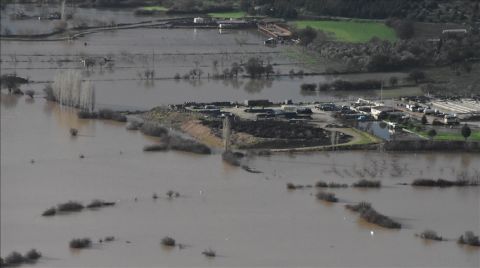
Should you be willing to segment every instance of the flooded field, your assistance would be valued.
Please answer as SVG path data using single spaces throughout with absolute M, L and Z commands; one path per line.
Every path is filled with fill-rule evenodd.
M 358 97 L 386 97 L 420 93 L 417 88 L 376 91 L 338 92 L 302 92 L 299 84 L 329 82 L 339 79 L 353 80 L 403 78 L 405 73 L 385 73 L 288 77 L 290 71 L 310 71 L 307 63 L 288 56 L 284 46 L 270 47 L 263 45 L 265 37 L 255 30 L 177 29 L 141 28 L 89 34 L 75 41 L 35 42 L 1 41 L 1 74 L 16 74 L 33 82 L 23 86 L 21 90 L 34 89 L 36 98 L 1 94 L 1 166 L 0 255 L 4 257 L 15 250 L 23 253 L 34 247 L 45 256 L 33 267 L 183 267 L 187 266 L 306 267 L 480 267 L 479 248 L 458 245 L 455 240 L 466 231 L 480 232 L 480 187 L 421 188 L 405 185 L 418 178 L 445 179 L 480 178 L 480 155 L 464 153 L 388 153 L 381 151 L 357 151 L 286 154 L 247 157 L 248 166 L 263 173 L 252 173 L 224 163 L 219 152 L 206 156 L 175 152 L 145 153 L 142 148 L 159 140 L 125 129 L 125 124 L 110 121 L 78 119 L 75 110 L 45 101 L 42 90 L 60 71 L 75 69 L 95 85 L 97 108 L 132 109 L 150 109 L 156 106 L 191 101 L 243 101 L 247 99 L 314 101 L 352 100 Z M 287 191 L 286 183 L 313 185 L 319 180 L 351 184 L 361 179 L 381 180 L 383 188 L 362 190 L 353 188 L 328 189 L 337 195 L 340 203 L 330 204 L 316 200 L 314 187 Z M 244 63 L 251 57 L 259 57 L 266 63 L 271 63 L 278 77 L 266 79 L 237 78 L 233 79 L 213 79 L 236 63 Z M 402 230 L 388 230 L 367 223 L 343 207 L 361 201 L 370 202 L 377 210 L 401 223 Z M 60 203 L 73 200 L 88 204 L 93 198 L 116 202 L 115 206 L 50 217 L 40 216 L 45 210 Z M 76 9 L 75 17 L 94 23 L 97 18 L 125 23 L 142 21 L 147 17 L 134 17 L 132 10 Z M 48 32 L 53 26 L 53 21 L 13 21 L 5 15 L 15 7 L 9 4 L 2 14 L 1 23 L 15 33 Z M 67 244 L 72 238 L 90 237 L 94 243 L 91 249 L 71 250 Z M 414 236 L 426 229 L 433 229 L 449 241 L 427 242 Z M 160 246 L 160 240 L 169 235 L 185 246 L 170 249 Z M 80 60 L 91 57 L 106 63 L 85 69 Z M 368 129 L 390 138 L 389 129 L 369 124 Z M 194 68 L 202 70 L 200 79 L 183 79 Z M 217 258 L 206 258 L 201 252 L 210 248 L 216 251 Z M 165 193 L 170 190 L 180 192 L 179 198 L 167 198 Z M 155 79 L 145 79 L 144 72 L 153 70 Z M 107 236 L 115 236 L 114 242 L 98 243 Z M 41 10 L 30 6 L 26 13 L 37 14 Z M 78 137 L 70 136 L 70 128 L 78 128 Z M 317 69 L 328 69 L 326 63 Z
M 467 229 L 479 233 L 480 187 L 422 189 L 401 185 L 419 177 L 455 179 L 463 172 L 478 174 L 480 159 L 479 154 L 394 154 L 378 152 L 328 152 L 311 154 L 279 155 L 249 159 L 249 165 L 265 173 L 252 174 L 222 163 L 220 155 L 200 156 L 183 153 L 143 153 L 142 147 L 155 141 L 138 133 L 125 130 L 124 125 L 107 121 L 79 120 L 73 111 L 38 98 L 31 101 L 27 98 L 2 95 L 1 102 L 1 256 L 14 250 L 25 251 L 31 248 L 39 249 L 45 256 L 35 267 L 202 266 L 311 266 L 334 267 L 358 266 L 393 267 L 479 267 L 479 249 L 456 245 L 455 241 L 427 243 L 413 235 L 429 227 L 445 237 L 454 240 Z M 315 200 L 315 189 L 286 191 L 285 183 L 313 184 L 319 180 L 351 183 L 361 178 L 362 170 L 367 170 L 385 186 L 381 189 L 363 190 L 350 188 L 334 190 L 341 202 L 331 205 Z M 356 215 L 344 209 L 342 205 L 363 200 L 370 202 L 379 211 L 399 221 L 405 227 L 397 231 L 386 230 L 360 221 Z M 46 208 L 70 200 L 88 202 L 95 198 L 118 202 L 114 207 L 46 218 L 40 215 Z M 94 245 L 91 249 L 71 251 L 67 243 L 74 237 L 89 237 L 95 240 L 110 235 L 117 237 L 115 242 Z M 186 245 L 184 249 L 166 249 L 159 245 L 161 238 L 167 235 Z M 207 259 L 200 253 L 209 247 L 217 251 L 219 258 Z M 179 191 L 181 197 L 170 201 L 164 194 L 169 190 Z M 71 127 L 79 128 L 79 137 L 72 138 L 68 132 Z M 151 198 L 154 191 L 161 196 L 156 201 Z
M 270 99 L 274 101 L 289 99 L 300 101 L 329 101 L 339 99 L 354 99 L 361 96 L 380 97 L 380 91 L 332 92 L 301 92 L 300 83 L 311 83 L 330 82 L 336 79 L 360 80 L 382 78 L 386 80 L 391 76 L 404 77 L 403 73 L 392 73 L 308 76 L 300 77 L 288 77 L 290 70 L 309 72 L 308 66 L 286 56 L 284 46 L 270 47 L 263 45 L 264 36 L 254 30 L 232 30 L 220 33 L 215 29 L 136 29 L 99 33 L 88 35 L 80 40 L 69 42 L 23 42 L 1 41 L 2 73 L 16 73 L 33 81 L 41 82 L 52 81 L 55 75 L 65 69 L 75 69 L 81 71 L 86 79 L 93 81 L 98 95 L 97 101 L 100 106 L 150 108 L 159 104 L 182 103 L 186 101 L 243 101 L 247 99 Z M 234 78 L 230 79 L 213 79 L 214 75 L 221 74 L 234 63 L 244 63 L 251 57 L 257 57 L 272 64 L 275 72 L 286 76 L 267 79 Z M 82 57 L 109 58 L 113 60 L 103 67 L 97 66 L 85 69 L 80 62 Z M 201 69 L 203 74 L 198 80 L 181 78 L 195 68 Z M 27 86 L 41 94 L 45 83 L 34 83 Z M 143 75 L 146 70 L 154 70 L 155 80 L 145 80 Z M 402 90 L 398 90 L 391 93 L 398 95 L 404 94 Z M 173 79 L 178 74 L 180 79 Z

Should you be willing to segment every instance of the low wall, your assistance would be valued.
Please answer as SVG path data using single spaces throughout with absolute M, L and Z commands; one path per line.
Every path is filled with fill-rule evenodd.
M 384 144 L 384 149 L 387 151 L 452 151 L 475 152 L 480 152 L 480 142 L 449 141 L 440 141 L 420 140 L 416 140 L 412 141 L 389 141 Z

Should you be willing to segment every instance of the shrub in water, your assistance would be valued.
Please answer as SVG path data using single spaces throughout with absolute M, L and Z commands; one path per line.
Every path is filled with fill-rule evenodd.
M 411 185 L 414 186 L 436 186 L 436 181 L 432 179 L 415 179 L 412 183 Z
M 127 122 L 127 118 L 126 116 L 121 114 L 117 112 L 115 112 L 112 117 L 112 120 L 120 122 Z
M 318 192 L 316 195 L 317 199 L 329 202 L 338 202 L 338 200 L 335 195 L 334 193 L 322 192 Z
M 388 217 L 379 213 L 375 210 L 373 208 L 362 212 L 360 216 L 367 221 L 386 228 L 398 229 L 401 228 L 401 224 L 396 222 Z
M 348 186 L 347 184 L 343 184 L 332 182 L 331 181 L 328 185 L 329 188 L 347 188 Z
M 328 184 L 326 182 L 322 181 L 318 181 L 315 185 L 315 187 L 320 188 L 327 188 L 328 186 Z
M 176 150 L 195 153 L 200 154 L 211 154 L 211 149 L 207 146 L 203 144 L 197 142 L 193 140 L 186 139 L 179 137 L 171 137 L 170 140 L 170 147 L 171 149 Z
M 365 211 L 369 209 L 371 209 L 371 204 L 367 202 L 361 202 L 355 205 L 345 205 L 346 208 L 352 211 L 361 213 L 361 212 Z
M 208 250 L 205 250 L 201 253 L 204 255 L 208 257 L 212 257 L 212 258 L 216 256 L 216 252 L 215 251 L 211 249 L 206 249 Z
M 468 180 L 461 180 L 453 181 L 441 179 L 436 180 L 436 181 L 432 179 L 417 179 L 413 181 L 411 185 L 414 186 L 419 186 L 438 187 L 442 187 L 463 186 L 472 186 L 476 185 L 476 183 L 467 181 Z
M 111 120 L 113 118 L 114 112 L 113 110 L 109 109 L 100 109 L 98 112 L 98 118 L 102 119 Z
M 72 128 L 70 128 L 70 132 L 71 136 L 77 136 L 78 132 L 78 129 Z
M 127 123 L 126 128 L 128 130 L 139 130 L 143 124 L 143 123 L 136 121 L 131 121 Z
M 143 134 L 151 136 L 160 137 L 166 136 L 168 134 L 168 130 L 165 128 L 157 124 L 153 123 L 144 123 L 142 127 L 140 129 Z
M 163 246 L 167 246 L 172 247 L 176 245 L 176 243 L 174 239 L 170 237 L 166 236 L 168 237 L 164 237 L 161 241 L 161 243 Z
M 42 213 L 42 216 L 54 216 L 56 214 L 56 210 L 55 207 L 52 207 L 46 210 Z
M 72 239 L 69 244 L 70 248 L 79 249 L 87 248 L 91 246 L 91 240 L 88 238 L 81 238 L 79 239 Z
M 35 94 L 36 93 L 32 90 L 26 90 L 25 93 L 25 95 L 30 96 L 28 97 L 33 98 Z
M 105 241 L 108 242 L 114 241 L 115 239 L 115 237 L 113 236 L 107 236 L 106 238 L 105 236 Z
M 97 114 L 94 112 L 83 111 L 79 111 L 77 114 L 77 117 L 81 119 L 93 119 L 97 118 Z
M 379 181 L 372 181 L 363 179 L 353 184 L 353 187 L 358 187 L 373 188 L 377 188 L 381 187 L 381 182 Z
M 224 151 L 226 152 L 222 153 L 222 160 L 233 166 L 239 166 L 241 165 L 239 157 L 234 153 L 230 151 Z
M 288 190 L 295 190 L 296 188 L 296 186 L 292 183 L 287 183 L 286 186 Z
M 25 254 L 25 259 L 27 259 L 31 261 L 35 261 L 39 259 L 42 256 L 40 252 L 39 253 L 36 249 L 32 249 Z
M 370 204 L 370 203 L 365 202 L 361 202 L 356 205 L 346 205 L 346 208 L 355 212 L 356 212 L 360 213 L 360 217 L 367 221 L 368 222 L 387 228 L 397 229 L 401 228 L 401 224 L 397 222 L 396 222 L 388 217 L 377 212 Z
M 91 203 L 87 205 L 87 208 L 98 208 L 108 206 L 112 206 L 116 203 L 114 202 L 106 202 L 102 200 L 97 199 L 93 199 Z
M 23 256 L 19 253 L 15 251 L 14 251 L 7 255 L 7 256 L 4 261 L 6 265 L 10 265 L 15 266 L 13 265 L 18 265 L 22 264 L 25 260 Z
M 179 197 L 180 195 L 179 193 L 171 190 L 168 190 L 166 194 L 168 198 Z
M 479 237 L 475 235 L 472 231 L 468 231 L 464 233 L 466 234 L 460 236 L 458 240 L 458 243 L 463 244 L 465 244 L 473 246 L 480 246 L 480 242 Z
M 160 151 L 164 151 L 168 150 L 168 148 L 167 144 L 163 144 L 165 143 L 161 144 L 149 145 L 144 146 L 143 151 L 147 152 Z
M 57 210 L 63 212 L 76 212 L 82 210 L 84 207 L 81 203 L 73 201 L 69 201 L 69 202 L 61 204 L 60 204 L 57 206 Z
M 420 234 L 420 237 L 424 239 L 431 240 L 441 241 L 443 240 L 441 236 L 438 236 L 436 232 L 432 230 L 426 230 Z

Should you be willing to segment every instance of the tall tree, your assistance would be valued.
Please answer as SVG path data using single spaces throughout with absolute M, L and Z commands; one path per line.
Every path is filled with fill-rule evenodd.
M 471 131 L 470 127 L 466 124 L 464 124 L 461 130 L 461 133 L 462 135 L 465 139 L 466 142 L 469 136 L 470 138 L 471 132 Z

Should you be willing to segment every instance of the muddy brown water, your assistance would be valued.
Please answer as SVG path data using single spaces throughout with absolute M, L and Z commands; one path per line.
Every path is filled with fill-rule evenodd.
M 287 76 L 273 79 L 254 80 L 245 78 L 218 80 L 208 78 L 229 68 L 233 62 L 244 63 L 251 57 L 258 57 L 273 64 L 275 70 L 287 75 L 291 69 L 309 71 L 309 66 L 289 57 L 286 46 L 268 47 L 263 45 L 264 36 L 254 30 L 230 30 L 221 34 L 215 29 L 135 29 L 93 34 L 72 42 L 21 42 L 1 41 L 2 73 L 16 73 L 20 76 L 27 77 L 34 81 L 52 81 L 55 75 L 65 69 L 76 69 L 82 72 L 85 78 L 93 81 L 96 88 L 98 105 L 111 107 L 122 106 L 149 108 L 161 104 L 182 103 L 188 101 L 243 101 L 247 99 L 269 99 L 273 101 L 282 101 L 286 99 L 297 101 L 329 101 L 343 99 L 354 99 L 367 96 L 377 98 L 381 95 L 379 91 L 337 92 L 302 92 L 299 84 L 329 82 L 337 79 L 360 80 L 381 78 L 385 80 L 392 76 L 403 77 L 403 73 L 394 73 L 308 76 L 291 78 Z M 110 56 L 115 60 L 112 68 L 96 66 L 88 70 L 83 69 L 79 58 L 83 56 L 94 56 L 99 57 Z M 171 79 L 177 74 L 182 76 L 197 67 L 203 70 L 202 79 L 184 80 Z M 147 69 L 154 69 L 157 80 L 153 81 L 138 80 Z M 30 88 L 40 93 L 45 84 L 29 84 Z M 397 94 L 403 94 L 401 89 Z
M 413 235 L 429 227 L 448 239 L 455 239 L 466 230 L 480 231 L 480 187 L 432 189 L 413 188 L 396 184 L 411 182 L 412 178 L 423 177 L 455 179 L 463 170 L 472 175 L 480 170 L 480 154 L 438 153 L 329 152 L 302 154 L 286 154 L 251 158 L 247 161 L 252 168 L 262 170 L 264 174 L 252 174 L 222 163 L 220 155 L 202 156 L 176 152 L 143 153 L 142 146 L 156 141 L 139 133 L 125 130 L 124 125 L 107 121 L 78 120 L 75 111 L 47 102 L 41 98 L 15 97 L 1 94 L 1 256 L 15 250 L 25 252 L 31 248 L 37 248 L 44 256 L 34 267 L 110 267 L 259 266 L 372 267 L 479 267 L 479 249 L 456 245 L 454 241 L 426 243 Z M 313 184 L 318 180 L 352 183 L 366 174 L 382 181 L 384 187 L 376 190 L 340 189 L 334 191 L 342 202 L 330 205 L 314 200 L 315 189 L 286 191 L 285 183 Z M 344 209 L 343 204 L 362 200 L 369 201 L 379 211 L 401 222 L 406 228 L 399 230 L 387 230 L 358 221 L 357 216 Z M 70 200 L 89 202 L 93 197 L 117 202 L 116 206 L 48 218 L 40 216 L 45 209 L 58 203 Z M 74 237 L 89 237 L 95 240 L 109 235 L 115 236 L 117 241 L 101 244 L 95 243 L 93 248 L 75 251 L 68 249 L 68 242 Z M 169 250 L 160 246 L 161 238 L 168 235 L 189 246 L 181 250 L 177 248 Z M 206 259 L 200 252 L 210 247 L 218 252 L 219 258 Z M 182 197 L 172 200 L 166 199 L 164 193 L 170 189 L 180 192 Z M 79 136 L 73 139 L 69 134 L 70 127 L 79 128 Z M 155 202 L 151 197 L 154 191 L 161 196 Z

